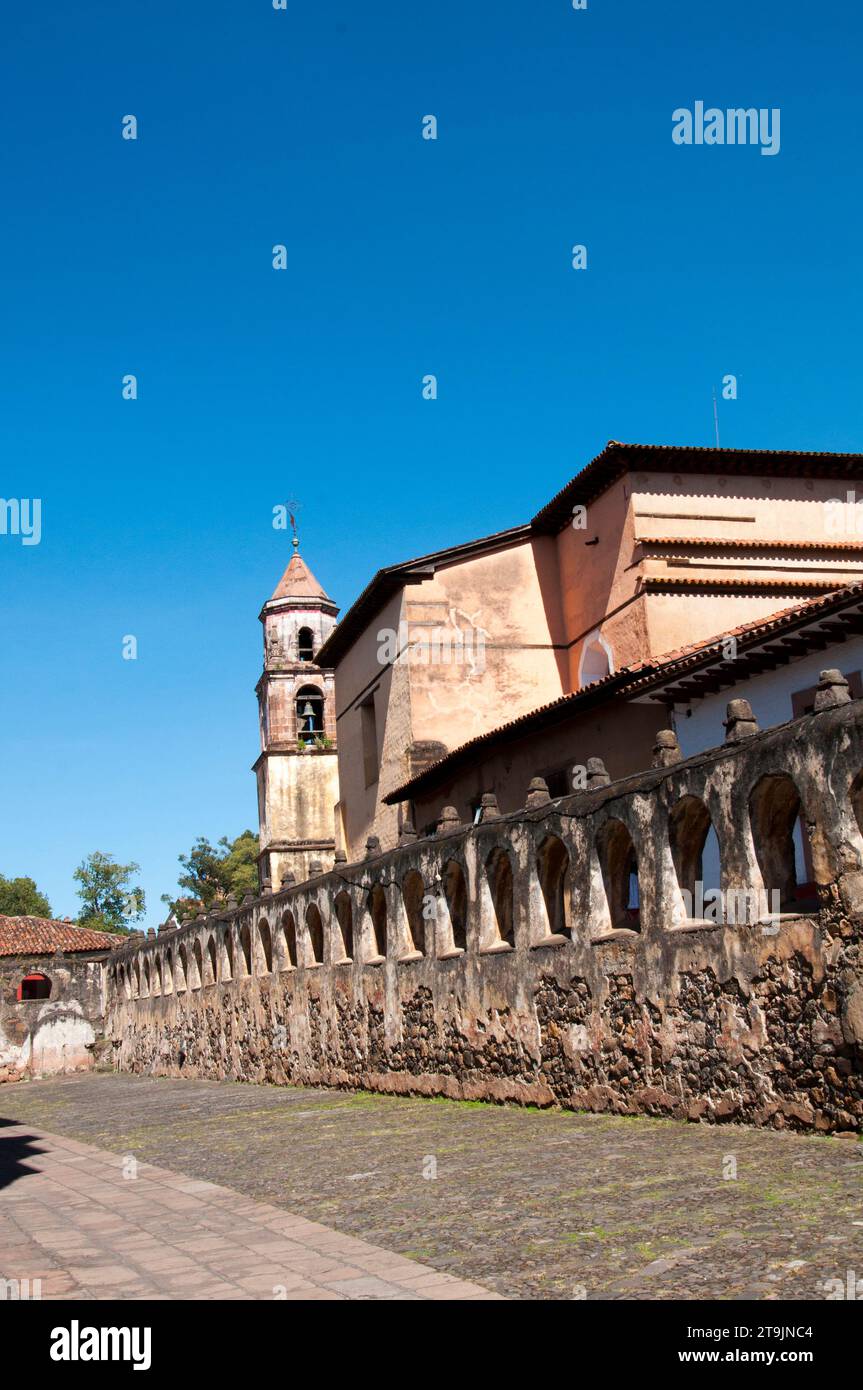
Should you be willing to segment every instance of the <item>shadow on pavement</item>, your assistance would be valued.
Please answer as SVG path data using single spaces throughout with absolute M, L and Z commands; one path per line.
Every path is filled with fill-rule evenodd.
M 23 1177 L 33 1175 L 34 1170 L 26 1166 L 23 1160 L 46 1152 L 37 1135 L 19 1133 L 11 1135 L 3 1134 L 3 1128 L 16 1127 L 16 1122 L 0 1117 L 0 1190 Z

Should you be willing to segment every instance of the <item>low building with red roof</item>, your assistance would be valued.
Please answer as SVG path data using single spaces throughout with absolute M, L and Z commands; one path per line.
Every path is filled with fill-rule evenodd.
M 93 930 L 68 921 L 29 916 L 0 916 L 0 1082 L 92 1068 L 101 1033 L 104 1002 L 104 964 L 113 950 L 129 938 Z

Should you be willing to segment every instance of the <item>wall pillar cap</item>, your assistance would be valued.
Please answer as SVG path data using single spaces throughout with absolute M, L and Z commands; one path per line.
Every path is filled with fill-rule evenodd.
M 663 729 L 656 732 L 652 764 L 653 768 L 670 766 L 680 761 L 682 756 L 677 735 L 672 729 Z
M 726 742 L 736 742 L 759 732 L 759 727 L 748 700 L 740 698 L 731 700 L 728 704 L 724 726 L 726 730 Z
M 819 712 L 820 710 L 850 703 L 852 697 L 848 681 L 840 670 L 835 667 L 821 671 L 814 702 L 814 711 Z
M 481 796 L 480 811 L 480 823 L 484 822 L 491 819 L 500 817 L 500 812 L 496 796 L 493 792 L 486 792 Z
M 379 837 L 372 835 L 367 838 L 365 858 L 367 860 L 380 856 L 381 849 Z
M 546 804 L 551 800 L 546 782 L 544 778 L 537 776 L 532 779 L 529 785 L 525 805 L 526 809 L 531 809 Z
M 398 842 L 400 846 L 410 844 L 416 841 L 418 837 L 412 821 L 408 819 L 403 824 L 400 831 Z
M 453 806 L 445 806 L 442 810 L 440 819 L 437 826 L 437 833 L 440 834 L 451 832 L 459 828 L 461 823 L 457 809 Z
M 592 790 L 599 787 L 610 785 L 611 780 L 603 760 L 598 757 L 589 757 L 585 765 L 587 777 L 587 789 Z

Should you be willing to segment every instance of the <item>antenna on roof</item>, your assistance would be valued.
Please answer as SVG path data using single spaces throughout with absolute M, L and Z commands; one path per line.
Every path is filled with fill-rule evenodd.
M 713 387 L 713 408 L 715 435 L 715 444 L 718 449 L 720 446 L 717 401 L 715 387 Z

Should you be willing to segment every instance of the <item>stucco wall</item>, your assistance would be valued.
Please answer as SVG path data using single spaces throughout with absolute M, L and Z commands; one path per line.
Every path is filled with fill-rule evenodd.
M 414 799 L 414 822 L 418 830 L 439 820 L 442 806 L 454 805 L 464 821 L 472 819 L 472 808 L 487 791 L 495 794 L 501 811 L 506 814 L 523 805 L 529 783 L 534 776 L 566 775 L 566 791 L 572 791 L 571 771 L 574 765 L 585 766 L 589 757 L 601 757 L 614 780 L 650 763 L 655 733 L 668 722 L 664 708 L 656 703 L 627 703 L 621 700 L 578 716 L 558 726 L 536 732 L 515 743 L 498 744 L 487 752 L 478 751 L 468 765 L 428 794 Z
M 851 637 L 846 641 L 833 644 L 759 675 L 747 674 L 745 684 L 746 696 L 760 725 L 765 728 L 778 726 L 794 718 L 792 695 L 818 685 L 821 670 L 832 668 L 841 669 L 846 675 L 863 670 L 863 637 Z M 687 705 L 678 705 L 675 710 L 675 726 L 684 758 L 702 750 L 720 745 L 724 738 L 724 724 L 727 701 L 737 692 L 732 689 L 706 696 Z
M 630 473 L 633 508 L 637 535 L 706 539 L 735 539 L 781 542 L 855 539 L 853 508 L 842 506 L 849 519 L 848 533 L 840 534 L 828 525 L 833 509 L 826 511 L 829 500 L 844 497 L 848 483 L 842 480 L 760 476 L 726 476 L 659 473 L 647 471 Z
M 441 566 L 430 578 L 407 586 L 377 613 L 337 666 L 336 687 L 341 810 L 348 854 L 357 855 L 373 832 L 385 848 L 395 844 L 402 823 L 399 810 L 382 805 L 381 798 L 411 776 L 413 745 L 432 742 L 448 749 L 566 691 L 568 657 L 562 642 L 562 611 L 554 542 L 541 537 L 492 553 Z M 361 704 L 374 698 L 379 750 L 379 774 L 376 784 L 366 786 L 362 747 Z M 394 664 L 383 652 L 380 633 L 396 633 Z
M 74 954 L 69 955 L 0 957 L 0 1081 L 57 1073 L 89 1070 L 93 1064 L 93 1044 L 101 1033 L 103 1008 L 102 957 Z M 41 972 L 52 982 L 51 996 L 48 1000 L 17 1001 L 17 989 L 24 975 Z
M 746 678 L 746 696 L 761 727 L 775 727 L 795 718 L 792 695 L 816 686 L 822 669 L 839 668 L 849 675 L 863 670 L 863 638 L 854 637 L 769 671 Z M 735 692 L 729 689 L 674 708 L 674 723 L 683 755 L 690 756 L 698 750 L 720 745 L 724 737 L 723 725 L 727 701 Z M 720 871 L 718 847 L 714 837 L 705 846 L 703 864 L 703 882 L 711 886 L 718 885 Z M 797 871 L 801 878 L 808 876 L 802 826 L 798 823 L 794 834 Z
M 298 880 L 306 877 L 311 860 L 331 855 L 336 845 L 334 815 L 334 808 L 338 799 L 338 768 L 336 752 L 323 752 L 316 749 L 306 753 L 278 754 L 262 759 L 258 772 L 268 819 L 262 823 L 262 848 L 268 851 L 269 878 L 278 886 L 283 873 L 290 869 Z M 285 841 L 294 842 L 289 848 Z
M 404 763 L 406 750 L 411 740 L 411 693 L 407 667 L 381 664 L 377 632 L 384 630 L 398 632 L 404 610 L 402 593 L 392 597 L 342 659 L 336 673 L 336 696 L 340 815 L 345 850 L 351 858 L 359 854 L 373 829 L 385 844 L 394 843 L 398 833 L 399 813 L 380 805 L 381 795 L 398 785 L 398 770 Z M 379 767 L 377 779 L 367 784 L 363 745 L 361 704 L 371 699 L 374 703 Z

